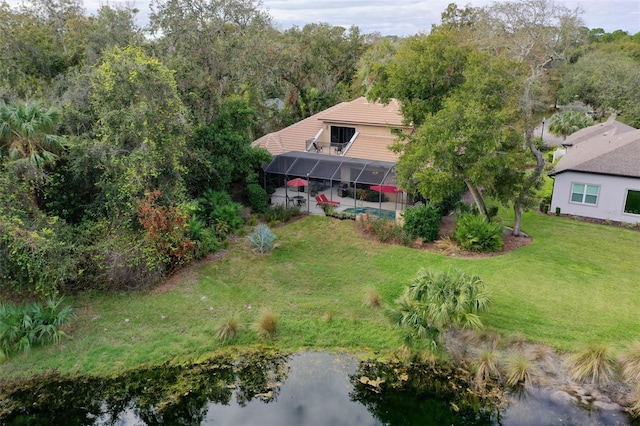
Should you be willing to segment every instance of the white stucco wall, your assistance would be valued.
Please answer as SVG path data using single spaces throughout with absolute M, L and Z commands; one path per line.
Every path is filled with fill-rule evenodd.
M 564 172 L 555 176 L 554 188 L 550 211 L 551 213 L 555 212 L 556 207 L 560 207 L 561 213 L 623 222 L 636 223 L 640 222 L 640 215 L 636 215 L 624 213 L 624 206 L 628 189 L 640 191 L 640 179 L 636 179 L 574 172 Z M 600 186 L 596 205 L 583 204 L 571 202 L 571 190 L 574 183 Z

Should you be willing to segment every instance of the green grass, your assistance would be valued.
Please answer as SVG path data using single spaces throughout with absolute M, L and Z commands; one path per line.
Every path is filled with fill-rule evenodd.
M 420 268 L 456 268 L 481 276 L 493 300 L 492 308 L 481 317 L 486 328 L 507 335 L 521 333 L 531 341 L 547 343 L 561 350 L 577 350 L 589 342 L 600 342 L 614 346 L 628 344 L 640 334 L 637 255 L 640 244 L 640 232 L 530 213 L 525 215 L 523 230 L 534 237 L 533 244 L 502 256 L 466 260 L 362 239 L 356 232 L 352 221 L 340 221 L 318 216 L 307 217 L 275 230 L 279 246 L 267 255 L 255 254 L 245 241 L 234 247 L 226 258 L 199 267 L 194 277 L 164 292 L 83 295 L 71 300 L 79 315 L 60 346 L 33 349 L 32 353 L 15 355 L 0 367 L 0 376 L 11 377 L 28 375 L 48 370 L 104 375 L 145 365 L 198 361 L 220 350 L 267 346 L 289 351 L 305 349 L 334 349 L 383 354 L 402 346 L 402 333 L 390 327 L 382 309 L 367 308 L 362 301 L 374 289 L 383 302 L 391 302 Z M 261 339 L 252 326 L 266 309 L 278 313 L 277 333 L 270 339 Z M 242 330 L 231 342 L 216 339 L 217 327 L 235 314 Z

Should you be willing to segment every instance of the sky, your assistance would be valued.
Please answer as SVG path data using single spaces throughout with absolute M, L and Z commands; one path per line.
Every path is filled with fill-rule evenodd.
M 301 26 L 307 23 L 327 22 L 332 25 L 347 27 L 357 25 L 363 33 L 378 32 L 383 35 L 391 35 L 406 36 L 430 31 L 431 25 L 439 23 L 441 14 L 449 3 L 456 2 L 460 8 L 466 5 L 481 7 L 494 3 L 488 0 L 330 0 L 319 1 L 304 0 L 263 0 L 263 5 L 269 12 L 281 29 L 286 29 L 294 25 Z M 618 29 L 634 34 L 640 32 L 640 0 L 556 0 L 572 10 L 579 6 L 584 10 L 582 17 L 587 28 L 602 28 L 607 32 L 612 32 Z
M 379 33 L 383 35 L 392 35 L 405 36 L 428 32 L 432 25 L 440 22 L 440 16 L 449 3 L 456 2 L 461 8 L 465 5 L 480 7 L 494 3 L 490 0 L 312 0 L 262 0 L 262 8 L 269 12 L 280 29 L 287 29 L 295 25 L 301 27 L 309 23 L 326 23 L 347 28 L 353 25 L 357 25 L 362 33 Z M 612 32 L 618 29 L 634 34 L 640 32 L 640 0 L 555 0 L 571 9 L 580 6 L 584 12 L 582 16 L 585 26 L 592 29 L 601 27 L 607 32 Z M 83 0 L 87 13 L 94 13 L 102 3 L 114 7 L 127 4 L 139 9 L 138 24 L 143 25 L 148 22 L 149 0 Z M 10 5 L 17 5 L 21 0 L 8 0 Z

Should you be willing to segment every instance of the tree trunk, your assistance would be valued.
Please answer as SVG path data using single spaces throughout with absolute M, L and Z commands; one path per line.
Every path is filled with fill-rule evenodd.
M 517 200 L 514 204 L 514 225 L 512 233 L 513 236 L 519 237 L 520 235 L 521 222 L 522 214 L 522 207 L 521 207 L 519 202 Z
M 479 189 L 472 183 L 469 180 L 465 179 L 465 183 L 471 194 L 473 198 L 476 205 L 480 211 L 483 216 L 488 219 L 489 215 L 483 198 L 481 193 Z
M 529 203 L 527 201 L 534 195 L 533 192 L 538 189 L 538 184 L 543 172 L 545 163 L 543 153 L 536 147 L 533 135 L 533 129 L 530 128 L 525 131 L 525 142 L 528 146 L 529 150 L 536 159 L 536 168 L 526 177 L 521 191 L 514 203 L 514 208 L 515 220 L 512 235 L 516 236 L 520 236 L 521 218 L 522 212 Z

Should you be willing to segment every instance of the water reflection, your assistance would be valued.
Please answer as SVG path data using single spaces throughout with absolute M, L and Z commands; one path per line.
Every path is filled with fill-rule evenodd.
M 348 377 L 358 368 L 354 358 L 324 353 L 305 353 L 293 356 L 289 362 L 290 368 L 286 384 L 282 387 L 276 401 L 267 405 L 259 401 L 253 401 L 242 408 L 233 401 L 227 405 L 211 405 L 204 424 L 227 425 L 311 425 L 380 425 L 363 404 L 350 400 L 349 395 L 353 388 Z
M 353 357 L 324 353 L 309 352 L 288 357 L 275 355 L 253 354 L 239 359 L 219 359 L 189 367 L 160 367 L 109 380 L 82 379 L 71 381 L 60 377 L 38 378 L 10 389 L 4 388 L 0 400 L 0 424 L 15 425 L 235 425 L 312 425 L 525 425 L 622 425 L 631 423 L 626 414 L 616 411 L 586 411 L 573 404 L 552 398 L 552 392 L 538 390 L 527 391 L 526 398 L 517 398 L 503 410 L 497 411 L 484 401 L 478 405 L 464 396 L 466 391 L 454 393 L 452 389 L 465 389 L 449 377 L 440 384 L 417 369 L 408 370 L 414 377 L 408 379 L 404 371 L 393 367 L 391 373 L 384 373 L 378 364 L 357 362 Z M 387 384 L 377 389 L 377 379 L 382 377 Z M 361 379 L 365 373 L 372 381 Z M 399 376 L 402 386 L 396 386 Z M 397 376 L 392 381 L 389 374 Z

